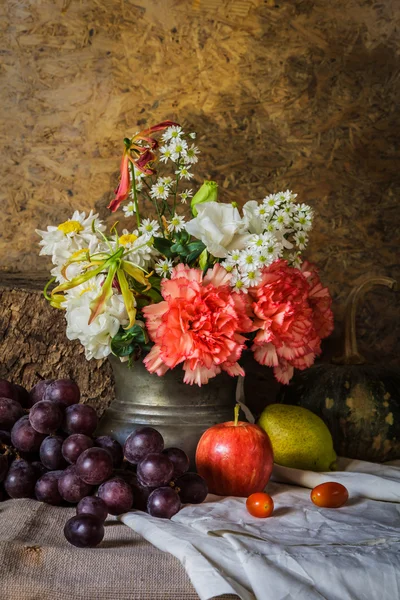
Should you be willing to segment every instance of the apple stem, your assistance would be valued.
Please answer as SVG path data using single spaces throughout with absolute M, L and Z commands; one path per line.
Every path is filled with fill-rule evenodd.
M 234 409 L 234 425 L 237 426 L 238 424 L 239 417 L 240 405 L 238 404 L 237 403 Z

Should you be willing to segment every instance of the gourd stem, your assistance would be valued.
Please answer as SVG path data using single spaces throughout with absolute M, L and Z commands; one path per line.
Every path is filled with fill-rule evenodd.
M 334 358 L 333 362 L 337 364 L 363 364 L 367 361 L 359 354 L 356 335 L 356 313 L 359 300 L 363 298 L 368 291 L 377 285 L 383 285 L 395 291 L 397 284 L 396 280 L 385 276 L 366 276 L 361 282 L 352 289 L 347 299 L 345 309 L 344 332 L 344 341 L 343 356 Z

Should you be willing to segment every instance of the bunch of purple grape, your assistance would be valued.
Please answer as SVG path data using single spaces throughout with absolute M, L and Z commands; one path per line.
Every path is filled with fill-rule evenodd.
M 133 508 L 144 511 L 155 517 L 170 518 L 180 510 L 182 503 L 202 503 L 208 492 L 206 483 L 198 474 L 188 472 L 189 460 L 185 452 L 177 448 L 164 448 L 164 441 L 160 433 L 151 427 L 143 427 L 130 434 L 123 447 L 110 436 L 93 437 L 98 421 L 96 411 L 88 405 L 80 404 L 80 389 L 74 381 L 67 379 L 39 381 L 30 392 L 21 386 L 0 379 L 0 500 L 27 497 L 58 506 L 77 505 L 77 515 L 65 523 L 64 534 L 70 543 L 79 547 L 95 547 L 102 541 L 104 534 L 104 522 L 108 514 L 119 515 Z

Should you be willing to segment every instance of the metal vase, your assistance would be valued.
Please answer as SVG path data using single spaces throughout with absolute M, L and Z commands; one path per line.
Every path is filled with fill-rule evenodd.
M 200 387 L 183 383 L 184 372 L 181 367 L 169 371 L 162 377 L 149 373 L 141 361 L 137 361 L 131 367 L 112 356 L 110 360 L 114 373 L 116 398 L 102 416 L 96 435 L 110 435 L 123 444 L 129 434 L 139 427 L 146 425 L 153 427 L 161 433 L 165 442 L 165 447 L 179 447 L 188 454 L 192 470 L 195 466 L 195 455 L 197 444 L 203 432 L 214 424 L 232 420 L 235 400 L 236 379 L 224 373 L 210 380 L 208 384 Z

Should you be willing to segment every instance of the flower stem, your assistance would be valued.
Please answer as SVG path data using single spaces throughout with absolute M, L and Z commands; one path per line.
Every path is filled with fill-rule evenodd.
M 234 426 L 237 426 L 238 424 L 239 417 L 240 405 L 238 404 L 237 403 L 234 409 Z
M 136 217 L 138 229 L 140 226 L 140 219 L 138 203 L 136 186 L 135 173 L 134 165 L 130 162 L 130 167 L 132 178 L 132 190 L 135 208 Z
M 174 194 L 173 209 L 172 213 L 172 217 L 176 216 L 175 215 L 176 208 L 177 194 L 179 182 L 179 172 L 176 177 Z M 180 164 L 179 159 L 178 157 L 178 162 L 174 164 L 177 166 L 177 170 L 179 170 Z

